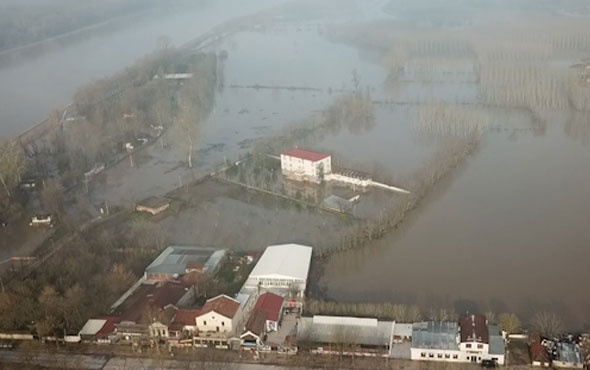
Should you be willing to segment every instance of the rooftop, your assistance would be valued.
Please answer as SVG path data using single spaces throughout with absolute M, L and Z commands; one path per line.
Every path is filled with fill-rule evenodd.
M 249 276 L 255 278 L 288 278 L 306 280 L 308 275 L 312 252 L 312 247 L 305 246 L 294 244 L 284 244 L 286 245 L 268 246 Z
M 266 320 L 278 322 L 280 314 L 284 299 L 280 296 L 273 293 L 268 292 L 261 295 L 258 299 L 254 307 L 254 310 L 258 310 L 260 309 L 266 311 Z
M 258 336 L 262 335 L 264 331 L 266 321 L 267 313 L 264 309 L 259 309 L 253 311 L 248 320 L 245 326 L 246 331 L 248 331 Z
M 306 150 L 298 148 L 295 148 L 281 154 L 283 155 L 297 158 L 314 162 L 321 160 L 325 158 L 330 157 L 330 155 L 324 153 L 320 153 Z
M 176 315 L 174 319 L 175 324 L 176 323 L 180 323 L 186 325 L 190 325 L 195 326 L 196 324 L 196 317 L 200 315 L 200 310 L 198 309 L 180 309 L 176 311 Z
M 412 348 L 434 349 L 449 350 L 459 350 L 458 343 L 458 326 L 456 322 L 436 322 L 431 321 L 427 322 L 419 322 L 413 324 L 412 333 Z
M 202 264 L 204 270 L 213 269 L 225 254 L 225 250 L 218 250 L 211 248 L 191 246 L 169 246 L 144 270 L 148 274 L 172 274 L 183 275 L 187 272 L 187 268 L 193 268 L 198 264 Z
M 533 340 L 530 345 L 530 350 L 531 360 L 540 362 L 545 363 L 550 363 L 550 357 L 547 351 L 546 347 L 541 344 L 541 340 L 539 334 L 532 336 Z
M 481 315 L 467 315 L 460 317 L 459 322 L 461 341 L 462 343 L 467 342 L 472 342 L 489 343 L 489 335 L 486 316 Z
M 492 325 L 488 325 L 489 339 L 489 353 L 492 354 L 505 355 L 505 345 L 501 330 L 498 326 Z
M 201 309 L 199 315 L 200 316 L 213 311 L 224 316 L 228 318 L 233 318 L 241 304 L 236 300 L 225 295 L 220 295 L 206 301 L 205 305 Z
M 148 307 L 162 310 L 167 306 L 176 304 L 186 292 L 185 287 L 177 283 L 167 282 L 168 283 L 157 285 L 147 285 L 145 284 L 141 286 L 118 307 L 121 314 L 121 321 L 139 322 Z
M 299 322 L 297 332 L 297 337 L 299 341 L 307 341 L 315 343 L 335 344 L 338 343 L 353 343 L 358 345 L 373 346 L 386 346 L 390 345 L 393 322 L 378 321 L 377 319 L 371 319 L 348 317 L 324 316 L 315 316 L 312 318 L 306 317 L 302 317 Z
M 581 356 L 580 351 L 576 344 L 572 343 L 563 342 L 559 342 L 556 346 L 557 356 L 557 360 L 562 362 L 573 363 L 582 363 L 582 359 Z

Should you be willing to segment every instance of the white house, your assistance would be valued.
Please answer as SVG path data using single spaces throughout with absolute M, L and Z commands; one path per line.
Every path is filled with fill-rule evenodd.
M 268 246 L 249 276 L 243 288 L 250 290 L 260 288 L 268 290 L 282 290 L 286 292 L 294 289 L 301 298 L 304 294 L 306 287 L 312 253 L 312 247 L 294 244 Z
M 324 180 L 324 176 L 332 173 L 331 156 L 327 154 L 314 152 L 302 149 L 296 148 L 281 154 L 281 169 L 284 176 L 290 179 L 298 181 L 304 181 L 316 183 L 320 183 Z
M 485 316 L 479 315 L 468 315 L 460 318 L 458 326 L 456 322 L 423 322 L 414 324 L 412 331 L 411 360 L 463 362 L 480 363 L 485 360 L 495 361 L 499 365 L 503 365 L 505 361 L 505 344 L 503 336 L 499 328 L 493 325 L 488 325 Z
M 234 320 L 241 304 L 236 300 L 225 295 L 221 295 L 216 297 L 209 299 L 201 309 L 199 314 L 196 318 L 196 325 L 199 332 L 204 332 L 225 333 L 229 335 L 232 331 L 234 326 Z

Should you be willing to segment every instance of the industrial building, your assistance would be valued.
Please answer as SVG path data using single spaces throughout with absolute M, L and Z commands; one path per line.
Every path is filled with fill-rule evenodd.
M 186 274 L 193 273 L 215 273 L 226 254 L 226 250 L 218 250 L 211 248 L 191 246 L 168 246 L 145 270 L 145 280 L 175 280 Z
M 258 289 L 275 290 L 286 292 L 292 292 L 301 297 L 303 296 L 306 288 L 312 253 L 312 247 L 295 244 L 286 244 L 267 247 L 260 259 L 250 274 L 244 286 L 248 290 Z

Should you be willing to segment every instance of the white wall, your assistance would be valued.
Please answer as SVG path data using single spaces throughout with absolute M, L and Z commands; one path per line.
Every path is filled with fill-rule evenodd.
M 208 332 L 231 333 L 233 325 L 233 320 L 213 311 L 207 313 L 196 318 L 197 323 L 197 327 L 199 331 Z
M 323 165 L 323 175 L 330 174 L 332 170 L 331 165 L 331 157 L 329 156 L 321 160 L 314 162 L 281 154 L 281 169 L 284 171 L 297 173 L 307 177 L 311 181 L 318 182 L 321 170 L 320 169 Z
M 441 350 L 431 349 L 411 348 L 411 360 L 434 361 L 461 362 L 469 362 L 469 361 L 464 354 L 457 350 Z

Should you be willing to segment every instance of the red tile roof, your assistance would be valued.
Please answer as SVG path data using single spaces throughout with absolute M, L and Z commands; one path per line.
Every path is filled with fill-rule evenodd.
M 176 283 L 169 282 L 159 286 L 153 286 L 143 287 L 127 299 L 135 302 L 124 311 L 121 316 L 122 321 L 138 322 L 148 307 L 163 309 L 169 305 L 175 305 L 186 292 L 183 285 Z
M 304 160 L 308 160 L 314 162 L 321 160 L 325 158 L 330 157 L 330 155 L 323 153 L 319 153 L 306 150 L 297 148 L 295 148 L 281 154 L 284 155 L 299 158 Z
M 266 311 L 267 315 L 265 320 L 277 322 L 280 316 L 280 312 L 284 301 L 283 297 L 277 295 L 269 292 L 268 292 L 261 295 L 258 299 L 254 307 L 254 310 L 262 309 Z
M 239 302 L 225 295 L 221 295 L 216 297 L 209 299 L 201 309 L 199 316 L 203 315 L 212 311 L 220 314 L 228 318 L 233 318 L 235 315 L 240 305 Z
M 485 316 L 481 315 L 468 315 L 460 317 L 459 321 L 461 340 L 462 343 L 467 342 L 472 342 L 489 343 L 489 334 Z
M 198 309 L 180 309 L 176 311 L 176 315 L 172 323 L 176 323 L 188 326 L 196 326 L 196 317 L 200 315 L 200 310 Z

